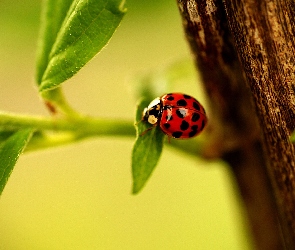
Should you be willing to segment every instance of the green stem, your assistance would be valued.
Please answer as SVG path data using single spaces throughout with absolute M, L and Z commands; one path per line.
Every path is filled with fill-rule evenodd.
M 0 112 L 0 127 L 5 128 L 8 130 L 13 130 L 23 128 L 34 128 L 36 131 L 25 151 L 30 151 L 62 145 L 68 144 L 88 138 L 98 136 L 120 136 L 135 137 L 135 129 L 133 124 L 130 120 L 106 119 L 89 117 L 65 118 L 57 118 L 15 114 L 11 113 Z M 168 145 L 189 155 L 194 156 L 200 155 L 200 149 L 201 147 L 200 142 L 194 141 L 172 140 Z M 55 133 L 45 133 L 49 131 L 53 132 Z
M 23 115 L 0 112 L 0 126 L 14 129 L 21 128 L 30 127 L 40 131 L 44 130 L 61 131 L 69 131 L 73 132 L 77 134 L 86 134 L 87 136 L 94 135 L 118 135 L 135 136 L 135 130 L 132 122 L 126 120 L 112 119 L 102 119 L 87 117 L 62 119 L 58 119 L 42 117 L 27 115 Z

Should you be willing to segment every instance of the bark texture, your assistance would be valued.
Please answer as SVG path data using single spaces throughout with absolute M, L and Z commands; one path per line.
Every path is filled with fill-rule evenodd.
M 257 249 L 294 249 L 295 235 L 295 154 L 294 147 L 289 138 L 295 126 L 294 114 L 295 108 L 295 2 L 291 0 L 206 0 L 178 0 L 179 9 L 182 16 L 185 32 L 211 102 L 211 131 L 212 139 L 207 151 L 207 156 L 223 158 L 229 163 L 236 177 L 249 217 Z

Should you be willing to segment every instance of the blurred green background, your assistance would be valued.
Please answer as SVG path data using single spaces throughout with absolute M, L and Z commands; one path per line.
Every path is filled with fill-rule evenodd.
M 226 166 L 215 163 L 208 163 L 190 158 L 166 147 L 157 168 L 144 190 L 137 196 L 131 196 L 131 174 L 130 159 L 134 138 L 99 138 L 68 146 L 22 155 L 0 199 L 0 250 L 91 249 L 134 249 L 146 250 L 169 249 L 251 249 L 251 242 L 244 217 L 244 212 L 232 177 Z M 189 49 L 184 37 L 180 18 L 175 1 L 153 0 L 147 1 L 127 0 L 128 11 L 121 25 L 107 47 L 74 77 L 64 84 L 65 93 L 70 103 L 79 111 L 95 116 L 133 119 L 136 101 L 134 97 L 131 81 L 136 74 L 163 67 L 179 59 L 189 57 Z M 39 97 L 34 82 L 34 70 L 41 2 L 36 0 L 0 0 L 1 16 L 0 45 L 0 110 L 41 115 L 48 115 Z M 177 91 L 183 91 L 200 98 L 195 81 L 176 86 Z

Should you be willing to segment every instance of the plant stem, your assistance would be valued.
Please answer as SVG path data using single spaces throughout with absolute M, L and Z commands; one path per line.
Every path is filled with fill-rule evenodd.
M 132 122 L 126 120 L 93 118 L 91 117 L 71 118 L 65 119 L 58 119 L 42 117 L 38 116 L 24 115 L 0 112 L 0 126 L 9 128 L 13 129 L 29 127 L 35 128 L 37 130 L 50 130 L 58 132 L 63 131 L 69 131 L 73 132 L 77 134 L 84 134 L 88 136 L 93 135 L 120 135 L 131 136 L 135 135 L 135 130 L 133 126 Z
M 14 130 L 22 128 L 34 128 L 36 131 L 25 151 L 33 151 L 72 143 L 96 136 L 120 136 L 135 137 L 135 129 L 132 122 L 128 120 L 107 119 L 88 117 L 61 119 L 46 117 L 28 115 L 24 115 L 2 112 L 0 112 L 0 127 L 5 128 L 8 130 Z M 181 151 L 191 156 L 198 156 L 201 154 L 200 149 L 203 143 L 200 141 L 185 141 L 173 140 L 167 145 Z M 53 133 L 47 133 L 49 132 L 55 132 Z

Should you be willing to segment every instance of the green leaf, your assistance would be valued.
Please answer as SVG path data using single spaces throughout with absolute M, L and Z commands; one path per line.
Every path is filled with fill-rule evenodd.
M 133 185 L 133 193 L 135 194 L 139 192 L 144 186 L 151 175 L 160 157 L 162 151 L 165 134 L 161 130 L 158 126 L 157 126 L 149 130 L 148 129 L 152 127 L 146 123 L 141 121 L 143 109 L 150 103 L 146 100 L 142 100 L 138 106 L 136 117 L 137 126 L 136 124 L 137 136 L 135 144 L 133 149 L 132 156 L 132 163 Z
M 42 17 L 40 31 L 39 43 L 37 55 L 36 80 L 39 86 L 41 84 L 43 75 L 47 67 L 50 60 L 49 56 L 56 39 L 58 33 L 64 20 L 69 9 L 74 0 L 45 0 L 43 4 L 43 9 L 41 17 Z
M 36 75 L 43 75 L 39 79 L 39 90 L 42 91 L 52 89 L 59 86 L 63 82 L 71 77 L 76 73 L 105 46 L 118 26 L 125 12 L 124 5 L 124 0 L 77 0 L 72 3 L 62 24 L 61 25 L 50 50 L 48 54 L 48 59 L 45 67 L 39 67 L 37 71 L 41 71 Z M 54 15 L 45 20 L 47 22 L 53 22 Z M 59 25 L 52 25 L 56 28 Z
M 33 131 L 32 129 L 24 129 L 16 132 L 11 135 L 4 140 L 0 145 L 0 196 L 5 186 L 20 155 L 24 149 L 26 145 L 30 139 L 32 135 Z

